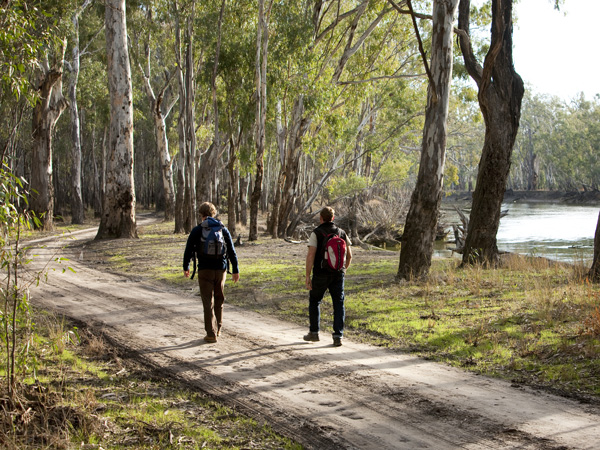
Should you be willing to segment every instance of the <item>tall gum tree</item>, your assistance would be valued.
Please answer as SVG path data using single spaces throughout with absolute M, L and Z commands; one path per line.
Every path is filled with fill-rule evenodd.
M 267 65 L 269 38 L 268 19 L 270 8 L 273 3 L 272 0 L 266 6 L 264 0 L 258 0 L 258 20 L 257 35 L 256 58 L 256 127 L 256 170 L 253 190 L 251 196 L 250 212 L 249 241 L 254 241 L 258 239 L 258 221 L 259 205 L 263 189 L 264 167 L 264 157 L 266 146 L 267 91 Z
M 431 63 L 429 68 L 421 44 L 420 46 L 429 80 L 420 164 L 416 185 L 412 195 L 401 243 L 400 261 L 397 275 L 399 279 L 408 279 L 426 276 L 430 268 L 436 234 L 438 214 L 441 202 L 446 146 L 448 113 L 453 61 L 453 26 L 458 0 L 436 0 L 433 5 L 432 24 Z M 410 0 L 408 1 L 417 34 L 418 29 Z
M 113 238 L 137 238 L 137 230 L 135 214 L 135 197 L 133 171 L 133 104 L 130 62 L 127 44 L 126 0 L 105 0 L 105 28 L 107 52 L 107 67 L 110 101 L 110 125 L 108 151 L 106 190 L 103 202 L 103 212 L 96 239 Z
M 92 0 L 85 0 L 81 7 L 77 7 L 72 17 L 73 30 L 72 37 L 72 57 L 69 68 L 71 73 L 68 92 L 70 104 L 71 132 L 72 147 L 71 152 L 71 220 L 72 224 L 84 224 L 84 209 L 81 184 L 82 182 L 82 152 L 81 133 L 79 109 L 77 99 L 77 89 L 80 70 L 80 61 L 82 54 L 80 50 L 80 33 L 79 26 L 80 18 L 84 11 L 92 2 Z
M 491 42 L 482 67 L 476 59 L 470 40 L 470 0 L 461 0 L 459 7 L 459 20 L 458 24 L 460 45 L 466 69 L 478 86 L 478 99 L 485 124 L 485 135 L 482 155 L 479 164 L 477 179 L 463 254 L 463 264 L 477 263 L 492 264 L 497 262 L 499 256 L 496 237 L 499 226 L 501 209 L 510 167 L 512 153 L 519 126 L 522 99 L 524 94 L 524 84 L 514 67 L 512 54 L 513 38 L 512 0 L 492 0 L 492 9 Z
M 313 74 L 305 66 L 301 67 L 302 77 L 312 80 L 301 90 L 290 89 L 283 92 L 283 98 L 278 100 L 276 119 L 277 125 L 277 139 L 280 169 L 276 184 L 276 191 L 268 228 L 273 237 L 284 237 L 292 235 L 301 216 L 309 206 L 302 199 L 301 177 L 305 173 L 301 170 L 304 143 L 309 135 L 313 136 L 323 131 L 323 118 L 315 109 L 314 100 L 316 92 L 320 91 L 331 100 L 322 105 L 322 114 L 334 116 L 336 109 L 342 107 L 349 99 L 349 83 L 341 77 L 352 64 L 352 58 L 362 50 L 370 55 L 368 59 L 376 57 L 366 44 L 393 9 L 382 2 L 361 1 L 355 7 L 343 12 L 332 4 L 327 5 L 322 2 L 312 3 L 312 31 L 311 41 L 302 52 L 306 52 L 305 58 L 315 62 L 315 70 Z M 308 18 L 309 9 L 299 13 L 296 22 L 295 37 L 302 35 L 301 17 Z M 323 182 L 334 172 L 329 170 Z M 352 70 L 349 77 L 358 75 Z M 319 183 L 317 187 L 321 190 L 323 185 Z
M 145 38 L 143 43 L 144 65 L 139 61 L 138 65 L 143 81 L 143 87 L 149 103 L 154 126 L 154 132 L 156 143 L 156 152 L 160 165 L 162 184 L 165 197 L 164 216 L 165 221 L 172 221 L 175 216 L 175 189 L 173 179 L 173 160 L 170 153 L 168 135 L 167 119 L 179 98 L 178 95 L 170 95 L 171 82 L 177 72 L 168 73 L 165 69 L 165 76 L 157 92 L 153 87 L 152 62 L 152 34 L 151 30 L 156 28 L 152 8 L 148 8 L 146 15 L 146 20 Z M 162 53 L 160 47 L 158 53 Z
M 178 83 L 179 93 L 178 142 L 179 150 L 177 158 L 177 171 L 175 209 L 175 233 L 189 233 L 197 221 L 196 188 L 196 162 L 197 158 L 194 105 L 195 85 L 194 69 L 193 36 L 193 25 L 195 18 L 195 2 L 190 2 L 188 11 L 180 6 L 178 1 L 174 1 L 172 5 L 175 23 L 175 55 L 177 63 L 176 74 Z
M 67 101 L 62 92 L 64 59 L 66 48 L 66 41 L 63 41 L 59 49 L 53 56 L 52 65 L 50 61 L 49 51 L 46 51 L 43 58 L 40 62 L 39 75 L 37 86 L 39 97 L 33 109 L 32 124 L 33 149 L 32 158 L 31 189 L 36 192 L 31 201 L 31 208 L 40 218 L 42 230 L 53 230 L 54 196 L 52 161 L 52 146 L 54 130 L 58 120 L 68 105 Z

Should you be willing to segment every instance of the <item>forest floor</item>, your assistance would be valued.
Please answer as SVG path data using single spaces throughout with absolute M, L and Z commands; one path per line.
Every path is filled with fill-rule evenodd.
M 521 385 L 477 375 L 400 352 L 345 339 L 343 347 L 333 347 L 329 335 L 322 333 L 320 342 L 306 343 L 302 339 L 307 327 L 281 321 L 270 316 L 228 305 L 225 310 L 223 334 L 216 345 L 203 342 L 202 308 L 194 281 L 184 289 L 144 277 L 144 259 L 135 261 L 135 269 L 127 274 L 110 271 L 106 262 L 94 248 L 96 228 L 70 233 L 67 248 L 63 239 L 48 238 L 29 243 L 39 248 L 35 261 L 44 261 L 59 253 L 70 258 L 31 294 L 35 305 L 80 321 L 100 333 L 125 355 L 142 363 L 155 373 L 166 378 L 175 378 L 260 421 L 269 423 L 273 428 L 308 448 L 321 449 L 567 449 L 594 449 L 600 441 L 600 409 L 597 404 L 578 402 Z M 260 245 L 244 245 L 237 248 L 240 259 L 258 259 L 267 254 L 275 260 L 294 257 L 302 272 L 305 247 L 276 240 L 266 240 Z M 127 245 L 121 240 L 102 242 L 103 248 Z M 263 301 L 256 291 L 246 291 L 257 302 Z M 357 248 L 355 259 L 370 257 Z M 138 224 L 142 227 L 146 220 L 140 218 Z M 62 272 L 66 264 L 73 269 Z M 226 289 L 233 290 L 229 280 Z

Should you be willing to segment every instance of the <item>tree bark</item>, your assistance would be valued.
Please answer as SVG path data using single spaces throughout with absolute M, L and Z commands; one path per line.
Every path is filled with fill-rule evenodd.
M 144 83 L 144 87 L 150 106 L 151 113 L 153 118 L 156 144 L 156 153 L 159 159 L 160 163 L 162 183 L 165 197 L 164 214 L 165 221 L 169 221 L 174 219 L 175 211 L 175 191 L 173 179 L 173 162 L 169 150 L 169 144 L 167 132 L 166 120 L 174 106 L 174 102 L 167 106 L 163 112 L 163 106 L 165 99 L 165 94 L 170 84 L 172 77 L 166 80 L 157 96 L 155 93 L 150 80 L 151 72 L 149 38 L 148 39 L 145 45 L 146 70 L 140 64 L 140 70 Z
M 268 29 L 266 21 L 265 6 L 265 0 L 259 0 L 259 5 L 257 39 L 256 72 L 257 105 L 256 114 L 256 171 L 253 190 L 251 196 L 250 215 L 249 240 L 253 241 L 258 239 L 258 214 L 259 206 L 262 194 L 262 188 L 264 172 L 264 156 L 266 144 L 265 130 L 266 126 L 267 100 L 267 85 L 266 80 L 268 45 Z
M 593 282 L 596 283 L 600 282 L 600 215 L 599 213 L 597 225 L 595 233 L 594 244 L 594 249 L 593 262 L 587 277 Z
M 435 0 L 433 6 L 433 15 L 430 76 L 423 134 L 421 158 L 416 186 L 413 192 L 401 243 L 400 261 L 397 275 L 399 279 L 421 278 L 427 275 L 430 268 L 437 228 L 437 223 L 442 193 L 446 146 L 448 107 L 452 73 L 453 56 L 452 52 L 453 18 L 459 0 Z
M 297 190 L 299 171 L 299 164 L 301 153 L 302 140 L 307 131 L 311 121 L 309 118 L 304 117 L 304 104 L 303 97 L 299 96 L 294 103 L 288 136 L 284 160 L 282 165 L 280 178 L 283 182 L 280 187 L 281 191 L 281 202 L 279 210 L 277 234 L 280 238 L 286 237 L 286 230 L 298 196 Z
M 65 43 L 57 56 L 55 64 L 50 68 L 48 62 L 48 56 L 41 64 L 42 68 L 41 77 L 38 87 L 40 97 L 33 110 L 32 123 L 33 146 L 32 157 L 31 189 L 37 193 L 31 199 L 31 208 L 37 215 L 41 222 L 41 229 L 46 230 L 53 230 L 54 198 L 54 192 L 52 164 L 52 148 L 54 128 L 63 111 L 67 108 L 68 104 L 62 93 L 63 62 L 66 45 Z
M 229 155 L 229 160 L 227 166 L 229 177 L 228 200 L 228 230 L 230 231 L 232 238 L 237 237 L 236 222 L 236 207 L 238 196 L 238 187 L 237 164 L 237 154 L 239 146 L 239 138 L 235 143 L 233 138 L 230 138 Z
M 175 219 L 175 233 L 189 233 L 197 221 L 196 182 L 196 174 L 197 156 L 195 126 L 194 99 L 195 91 L 193 45 L 193 24 L 195 13 L 195 3 L 192 2 L 184 33 L 185 49 L 182 53 L 183 46 L 181 37 L 180 14 L 178 3 L 174 1 L 174 12 L 176 24 L 175 32 L 177 65 L 177 73 L 179 85 L 179 120 L 178 124 L 179 142 L 178 170 L 177 175 L 177 189 Z
M 71 137 L 72 141 L 71 162 L 71 224 L 84 224 L 84 210 L 82 194 L 81 178 L 82 170 L 81 166 L 82 156 L 81 137 L 79 111 L 77 100 L 77 87 L 80 69 L 79 26 L 79 17 L 92 1 L 86 0 L 82 6 L 74 14 L 72 20 L 74 26 L 71 68 L 71 77 L 69 89 L 71 124 Z
M 90 154 L 91 158 L 93 179 L 94 179 L 93 186 L 93 199 L 94 217 L 101 217 L 102 201 L 101 187 L 102 175 L 99 171 L 95 152 L 96 132 L 96 126 L 94 123 L 92 131 L 91 145 Z
M 239 194 L 240 200 L 239 199 L 240 207 L 240 216 L 239 220 L 241 225 L 245 228 L 248 224 L 248 189 L 250 182 L 250 175 L 246 175 L 240 178 L 240 190 Z
M 103 200 L 103 213 L 96 239 L 115 238 L 137 238 L 137 231 L 135 215 L 135 196 L 133 172 L 133 103 L 130 62 L 127 44 L 126 9 L 126 0 L 106 0 L 105 17 L 105 27 L 107 51 L 107 66 L 109 90 L 111 104 L 106 193 Z
M 182 68 L 183 64 L 180 20 L 179 16 L 178 3 L 174 1 L 175 31 L 175 51 L 177 62 L 176 74 L 178 82 L 179 94 L 178 138 L 177 171 L 176 185 L 177 185 L 175 201 L 175 216 L 174 233 L 184 233 L 192 230 L 186 230 L 186 213 L 185 194 L 187 173 L 186 172 L 185 156 L 186 152 L 186 129 L 185 124 L 186 112 L 186 98 L 185 77 Z
M 492 0 L 491 46 L 485 58 L 483 69 L 477 62 L 469 40 L 470 0 L 461 0 L 459 11 L 459 31 L 461 49 L 467 70 L 479 87 L 478 98 L 486 129 L 483 149 L 480 161 L 472 208 L 463 256 L 463 264 L 477 263 L 492 264 L 496 263 L 499 257 L 496 237 L 499 226 L 501 209 L 510 167 L 510 162 L 520 120 L 521 104 L 524 93 L 523 81 L 514 69 L 512 54 L 513 41 L 512 36 L 512 0 Z
M 194 15 L 194 8 L 192 8 L 192 12 L 187 21 L 186 33 L 185 37 L 186 45 L 185 78 L 185 160 L 186 172 L 184 202 L 185 204 L 185 229 L 188 234 L 198 222 L 197 213 L 196 178 L 197 156 L 195 125 L 195 113 L 194 109 L 195 87 L 193 45 L 193 41 L 194 33 L 193 29 Z

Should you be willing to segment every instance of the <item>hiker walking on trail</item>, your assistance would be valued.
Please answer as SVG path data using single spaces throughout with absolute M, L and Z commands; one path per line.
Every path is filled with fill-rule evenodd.
M 227 228 L 215 217 L 217 213 L 216 207 L 211 202 L 204 202 L 198 210 L 202 218 L 201 224 L 193 228 L 188 238 L 183 259 L 184 277 L 190 277 L 189 265 L 192 258 L 194 262 L 194 271 L 191 276 L 192 280 L 197 269 L 201 297 L 203 304 L 205 328 L 206 332 L 205 341 L 211 343 L 217 342 L 217 336 L 221 334 L 224 298 L 224 286 L 230 262 L 233 282 L 238 282 L 239 276 L 238 261 L 231 235 Z
M 306 260 L 306 288 L 310 291 L 309 298 L 309 313 L 310 329 L 308 334 L 304 336 L 304 340 L 314 342 L 319 341 L 320 319 L 320 306 L 326 291 L 329 290 L 332 300 L 334 313 L 333 324 L 333 346 L 341 346 L 343 334 L 345 316 L 344 293 L 344 282 L 346 269 L 350 266 L 352 255 L 350 247 L 351 242 L 345 232 L 333 223 L 335 211 L 330 207 L 324 207 L 320 213 L 320 225 L 314 229 L 309 238 Z

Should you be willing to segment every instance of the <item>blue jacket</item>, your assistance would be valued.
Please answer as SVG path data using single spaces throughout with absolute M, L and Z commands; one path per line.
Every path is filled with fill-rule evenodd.
M 197 266 L 197 270 L 207 269 L 216 270 L 227 270 L 228 266 L 228 259 L 231 264 L 232 273 L 239 273 L 238 262 L 237 256 L 231 236 L 227 228 L 223 227 L 222 231 L 227 249 L 225 254 L 222 259 L 207 258 L 203 258 L 196 255 L 198 259 Z M 196 246 L 200 241 L 202 233 L 202 223 L 192 229 L 187 241 L 183 259 L 183 271 L 189 270 L 189 265 L 191 260 L 196 252 Z M 215 218 L 209 217 L 203 222 L 210 225 L 223 224 Z

